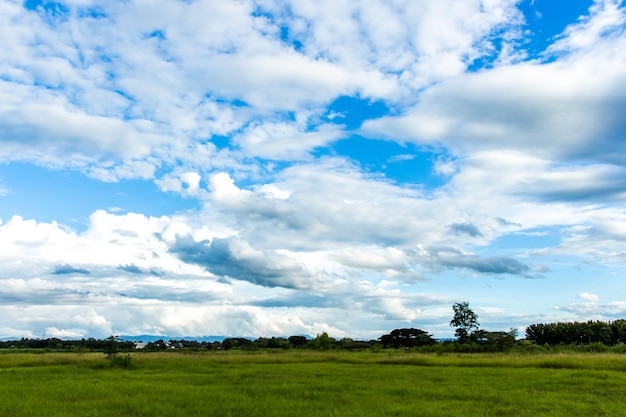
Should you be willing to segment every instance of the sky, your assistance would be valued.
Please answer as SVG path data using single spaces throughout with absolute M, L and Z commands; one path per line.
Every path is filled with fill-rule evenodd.
M 328 334 L 336 338 L 371 339 L 397 328 L 418 327 L 438 337 L 451 337 L 452 304 L 467 300 L 485 330 L 523 330 L 532 323 L 626 319 L 626 4 L 620 0 L 160 0 L 0 1 L 0 338 L 102 338 L 110 335 L 219 336 L 257 337 Z

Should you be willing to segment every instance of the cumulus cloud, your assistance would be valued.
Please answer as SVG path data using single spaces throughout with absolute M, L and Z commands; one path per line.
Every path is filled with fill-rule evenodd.
M 322 125 L 311 131 L 307 131 L 307 127 L 284 123 L 268 123 L 263 125 L 251 124 L 239 135 L 235 137 L 235 143 L 239 145 L 245 154 L 261 158 L 285 160 L 302 160 L 311 159 L 310 151 L 346 136 L 346 132 L 339 126 L 332 125 L 326 126 Z
M 152 178 L 163 162 L 188 161 L 194 158 L 186 150 L 216 135 L 235 135 L 246 155 L 277 159 L 300 159 L 316 147 L 344 136 L 338 127 L 307 126 L 327 110 L 324 106 L 343 94 L 375 99 L 409 99 L 413 91 L 461 73 L 474 57 L 490 52 L 490 38 L 498 29 L 520 26 L 520 14 L 511 0 L 486 3 L 449 1 L 429 1 L 418 6 L 409 1 L 393 6 L 383 3 L 323 2 L 312 8 L 297 2 L 241 2 L 230 4 L 167 1 L 155 10 L 146 11 L 141 2 L 113 3 L 69 3 L 56 14 L 47 13 L 44 7 L 29 9 L 15 3 L 4 3 L 0 24 L 9 47 L 2 52 L 3 74 L 0 90 L 4 105 L 0 110 L 3 148 L 2 159 L 30 161 L 49 166 L 78 168 L 99 179 Z M 300 125 L 296 128 L 283 118 L 286 111 L 296 115 Z M 133 17 L 142 14 L 141 23 Z
M 163 192 L 176 192 L 186 196 L 198 196 L 202 191 L 200 182 L 202 178 L 201 175 L 196 172 L 184 172 L 178 175 L 170 174 L 154 181 Z
M 476 226 L 470 223 L 453 223 L 448 228 L 450 232 L 457 235 L 461 235 L 465 234 L 471 237 L 479 237 L 483 235 Z
M 168 255 L 167 246 L 158 236 L 176 227 L 176 221 L 167 217 L 155 218 L 133 213 L 118 215 L 96 210 L 91 216 L 89 225 L 85 231 L 78 233 L 54 222 L 48 223 L 26 220 L 18 216 L 13 217 L 0 226 L 0 245 L 6 265 L 15 265 L 14 270 L 18 270 L 20 263 L 29 260 L 36 265 L 48 263 L 52 275 L 96 275 L 95 268 L 116 268 L 120 265 L 133 265 L 138 268 L 157 268 L 180 273 L 199 272 L 199 268 L 181 265 L 172 255 Z M 81 260 L 80 267 L 75 266 L 76 258 Z
M 624 265 L 625 142 L 624 11 L 621 1 L 594 1 L 588 16 L 570 25 L 542 55 L 528 59 L 521 48 L 527 35 L 517 1 L 336 1 L 190 2 L 169 0 L 149 9 L 141 2 L 62 1 L 58 13 L 48 13 L 44 5 L 31 9 L 18 2 L 0 2 L 0 31 L 6 47 L 0 51 L 0 162 L 22 161 L 60 170 L 71 169 L 101 180 L 152 179 L 159 190 L 198 200 L 198 209 L 157 217 L 134 213 L 93 211 L 80 231 L 60 224 L 15 216 L 0 221 L 1 275 L 0 334 L 60 337 L 105 336 L 115 333 L 273 335 L 331 332 L 333 336 L 379 336 L 393 325 L 429 324 L 442 333 L 449 332 L 449 304 L 461 296 L 449 290 L 465 275 L 561 279 L 558 274 L 571 266 L 560 259 Z M 393 169 L 374 173 L 366 164 L 337 154 L 332 146 L 340 139 L 364 137 L 414 145 L 412 151 L 384 155 L 381 161 L 435 174 L 436 181 L 415 184 L 392 176 Z M 602 304 L 595 292 L 577 294 L 585 302 L 552 310 L 553 317 L 617 315 L 625 311 L 619 302 Z M 385 104 L 385 116 L 362 114 L 354 124 L 348 111 L 333 108 L 340 96 Z M 554 230 L 557 241 L 523 252 L 509 240 L 545 229 Z M 519 311 L 502 313 L 483 296 L 481 310 L 492 323 L 502 314 L 519 324 L 532 318 Z M 478 72 L 467 69 L 481 58 L 491 63 Z M 558 258 L 556 272 L 541 266 Z M 430 153 L 426 159 L 415 157 L 414 150 Z M 2 181 L 0 197 L 9 197 Z
M 215 275 L 249 281 L 256 284 L 266 286 L 278 286 L 290 288 L 303 288 L 309 286 L 305 279 L 311 278 L 297 261 L 289 257 L 276 252 L 267 251 L 265 252 L 255 249 L 247 242 L 237 238 L 214 239 L 210 242 L 203 241 L 197 242 L 187 237 L 180 237 L 171 249 L 175 253 L 186 262 L 201 265 Z
M 517 150 L 528 154 L 561 162 L 582 160 L 623 165 L 623 139 L 626 129 L 619 111 L 624 104 L 624 76 L 622 71 L 626 58 L 623 33 L 624 11 L 616 2 L 597 2 L 591 9 L 589 18 L 568 28 L 562 40 L 553 45 L 554 50 L 566 50 L 569 54 L 562 59 L 548 62 L 534 61 L 501 66 L 477 73 L 467 73 L 442 82 L 421 94 L 419 103 L 404 115 L 365 122 L 362 130 L 367 135 L 423 143 L 442 143 L 459 153 L 504 149 Z M 592 44 L 593 48 L 583 47 Z
M 85 336 L 86 330 L 84 329 L 59 329 L 55 327 L 49 327 L 45 329 L 45 337 L 48 338 L 73 339 L 77 339 L 81 338 Z
M 583 292 L 578 295 L 578 297 L 586 301 L 590 302 L 595 303 L 599 302 L 599 298 L 597 295 L 587 292 Z
M 589 59 L 580 62 L 543 64 L 530 63 L 498 68 L 484 73 L 464 75 L 443 83 L 425 92 L 418 106 L 407 115 L 367 122 L 362 126 L 365 134 L 413 141 L 417 143 L 443 143 L 458 152 L 465 150 L 511 149 L 520 150 L 541 157 L 565 161 L 575 158 L 592 158 L 597 162 L 624 163 L 619 156 L 623 150 L 621 138 L 626 131 L 618 110 L 623 104 L 622 74 L 616 69 L 623 65 L 624 57 L 616 57 L 593 66 L 588 65 Z M 604 74 L 598 77 L 597 71 Z
M 456 248 L 448 247 L 432 247 L 423 252 L 421 256 L 424 262 L 429 264 L 436 268 L 451 268 L 466 269 L 475 273 L 488 274 L 504 274 L 519 275 L 525 277 L 533 277 L 531 267 L 515 259 L 505 256 L 495 256 L 481 257 L 474 254 L 468 253 Z

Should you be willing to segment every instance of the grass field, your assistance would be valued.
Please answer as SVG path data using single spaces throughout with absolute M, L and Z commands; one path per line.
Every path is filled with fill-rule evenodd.
M 470 416 L 626 416 L 626 355 L 613 354 L 491 355 L 448 354 L 442 355 L 392 351 L 370 352 L 281 352 L 220 352 L 187 354 L 175 352 L 153 353 L 135 353 L 129 368 L 111 368 L 102 354 L 40 353 L 0 353 L 0 416 L 117 416 Z

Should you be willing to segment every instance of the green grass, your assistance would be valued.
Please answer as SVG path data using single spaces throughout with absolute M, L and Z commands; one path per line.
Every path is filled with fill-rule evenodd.
M 228 352 L 185 354 L 173 352 L 157 353 L 136 353 L 129 368 L 110 368 L 102 354 L 0 354 L 0 416 L 151 416 L 478 416 L 626 416 L 626 356 L 617 354 L 491 355 L 441 355 L 394 351 L 368 352 Z

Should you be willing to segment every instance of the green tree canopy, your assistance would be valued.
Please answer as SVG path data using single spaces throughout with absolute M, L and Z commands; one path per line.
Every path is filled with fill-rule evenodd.
M 468 301 L 464 301 L 453 304 L 452 309 L 453 307 L 454 315 L 449 325 L 456 328 L 455 335 L 458 339 L 459 342 L 464 343 L 470 339 L 471 334 L 479 329 L 478 317 L 474 311 L 470 307 Z
M 432 345 L 436 343 L 436 340 L 432 338 L 432 336 L 423 330 L 412 328 L 405 328 L 401 329 L 395 329 L 390 334 L 382 335 L 379 339 L 384 348 L 389 347 L 397 348 L 404 347 L 416 347 Z

